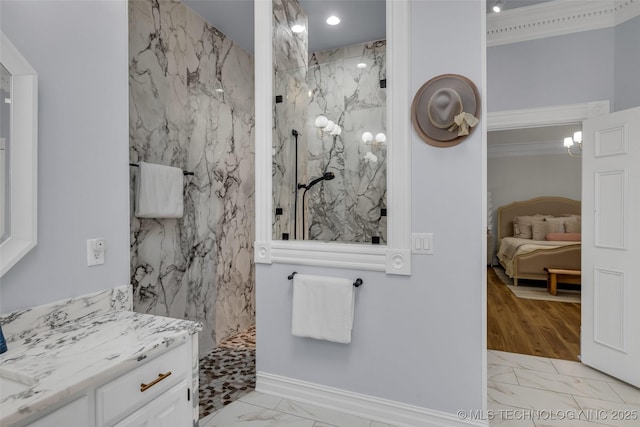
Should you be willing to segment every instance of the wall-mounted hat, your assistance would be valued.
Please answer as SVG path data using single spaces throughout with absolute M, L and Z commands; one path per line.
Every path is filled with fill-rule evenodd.
M 417 91 L 412 104 L 411 116 L 415 130 L 424 141 L 433 146 L 440 147 L 449 147 L 459 144 L 469 134 L 471 130 L 479 121 L 477 117 L 480 109 L 480 101 L 477 89 L 473 82 L 464 76 L 453 74 L 445 74 L 433 78 L 427 82 Z

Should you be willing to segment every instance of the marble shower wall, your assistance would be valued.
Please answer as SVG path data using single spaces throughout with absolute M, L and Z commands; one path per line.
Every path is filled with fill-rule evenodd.
M 273 23 L 274 103 L 272 184 L 273 188 L 273 239 L 280 240 L 290 238 L 361 243 L 372 243 L 372 237 L 378 237 L 381 244 L 386 242 L 386 216 L 382 213 L 386 205 L 386 143 L 362 143 L 362 132 L 386 133 L 386 95 L 380 81 L 386 81 L 386 44 L 385 40 L 369 42 L 332 50 L 307 54 L 308 32 L 294 33 L 289 29 L 295 22 L 308 28 L 306 15 L 297 0 L 273 0 Z M 297 183 L 307 183 L 329 171 L 335 173 L 336 179 L 318 184 L 308 191 L 306 210 L 302 209 L 302 189 L 295 200 Z M 342 134 L 334 137 L 318 131 L 314 120 L 321 113 L 342 127 Z M 297 237 L 295 233 L 294 213 L 297 209 Z M 296 137 L 291 133 L 294 129 L 298 131 L 296 160 Z M 357 68 L 360 63 L 368 64 L 366 68 Z M 304 232 L 302 225 L 303 215 L 305 220 Z
M 312 95 L 309 102 L 307 122 L 308 159 L 307 174 L 310 179 L 321 176 L 326 172 L 334 172 L 335 180 L 321 182 L 307 193 L 306 227 L 309 239 L 313 240 L 361 243 L 371 243 L 373 237 L 378 237 L 381 244 L 386 242 L 386 217 L 382 210 L 386 207 L 386 165 L 387 143 L 362 142 L 362 132 L 386 134 L 386 41 L 380 40 L 312 54 L 309 63 L 308 83 Z M 315 118 L 322 114 L 342 127 L 342 132 L 338 137 L 319 132 L 315 125 Z M 366 68 L 359 68 L 357 64 L 366 64 Z
M 304 129 L 307 119 L 307 112 L 309 101 L 309 90 L 307 82 L 308 48 L 308 38 L 307 31 L 300 33 L 293 33 L 290 28 L 296 22 L 308 28 L 306 14 L 296 0 L 273 0 L 273 57 L 274 71 L 273 90 L 274 96 L 278 97 L 273 104 L 273 156 L 272 175 L 273 197 L 273 239 L 280 240 L 287 238 L 293 239 L 295 233 L 292 213 L 296 210 L 295 193 L 297 183 L 306 181 L 307 149 L 307 136 Z M 296 137 L 292 134 L 294 129 L 298 131 L 297 145 L 298 177 L 295 172 L 296 152 Z M 282 208 L 282 214 L 276 214 L 275 208 Z M 301 212 L 299 205 L 297 212 Z
M 186 176 L 184 190 L 184 216 L 180 219 L 140 219 L 133 216 L 134 202 L 133 192 L 137 169 L 131 167 L 131 280 L 136 311 L 203 322 L 204 330 L 200 335 L 200 353 L 204 354 L 222 340 L 255 322 L 254 267 L 252 258 L 254 235 L 254 68 L 253 57 L 179 1 L 169 0 L 138 0 L 129 2 L 130 162 L 142 161 L 175 166 L 194 172 L 194 176 Z

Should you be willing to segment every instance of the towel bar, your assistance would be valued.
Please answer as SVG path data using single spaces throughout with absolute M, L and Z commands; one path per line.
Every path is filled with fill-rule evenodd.
M 194 175 L 194 172 L 186 171 L 183 170 L 183 173 L 185 176 L 190 175 Z M 139 164 L 135 163 L 129 163 L 129 166 L 135 167 L 139 167 Z
M 357 288 L 363 284 L 363 280 L 361 278 L 357 278 L 353 284 L 353 286 Z M 288 276 L 288 280 L 293 280 L 294 276 L 298 273 L 294 271 L 293 273 Z

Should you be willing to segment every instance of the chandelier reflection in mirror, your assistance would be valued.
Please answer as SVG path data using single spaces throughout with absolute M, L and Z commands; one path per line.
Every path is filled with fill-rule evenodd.
M 564 137 L 564 146 L 571 157 L 582 157 L 582 131 L 578 131 L 574 133 L 573 137 Z M 577 147 L 577 149 L 574 148 Z

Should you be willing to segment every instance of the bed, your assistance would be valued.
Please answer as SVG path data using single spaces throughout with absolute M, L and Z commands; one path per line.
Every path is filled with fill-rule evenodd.
M 535 240 L 522 234 L 518 237 L 514 237 L 514 218 L 518 222 L 524 216 L 539 216 L 543 218 L 556 218 L 544 221 L 554 222 L 573 216 L 579 224 L 581 212 L 581 205 L 580 201 L 559 197 L 539 197 L 533 199 L 516 202 L 498 208 L 498 240 L 499 244 L 498 259 L 508 276 L 512 278 L 516 287 L 519 279 L 542 280 L 547 280 L 547 273 L 544 268 L 558 268 L 572 270 L 581 270 L 581 246 L 578 233 L 569 233 L 575 241 L 565 241 L 570 237 L 551 236 L 547 233 L 543 236 L 559 239 L 550 241 L 544 237 L 540 238 L 540 232 Z

